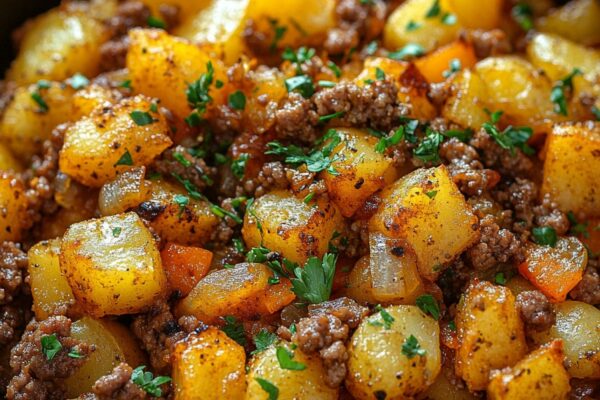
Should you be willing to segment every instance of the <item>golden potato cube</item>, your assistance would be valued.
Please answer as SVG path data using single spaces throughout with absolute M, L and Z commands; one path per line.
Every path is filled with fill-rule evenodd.
M 595 122 L 580 123 L 555 125 L 546 142 L 546 157 L 543 169 L 543 180 L 540 197 L 549 194 L 552 200 L 556 202 L 562 211 L 584 212 L 588 217 L 600 216 L 600 192 L 597 186 L 600 181 L 600 123 Z
M 61 245 L 60 262 L 61 271 L 66 277 L 78 302 L 87 314 L 96 317 L 136 313 L 141 312 L 163 297 L 166 290 L 166 278 L 162 267 L 160 255 L 152 234 L 135 212 L 81 222 L 72 225 L 65 234 Z
M 160 15 L 160 7 L 163 5 L 169 5 L 175 7 L 177 7 L 179 11 L 179 15 L 185 18 L 202 9 L 207 7 L 212 0 L 192 0 L 194 1 L 186 0 L 143 0 L 142 2 L 150 8 L 153 15 L 158 16 Z
M 440 11 L 438 15 L 428 18 L 427 15 L 433 4 L 432 0 L 407 0 L 397 7 L 387 19 L 384 30 L 384 46 L 392 51 L 401 48 L 409 43 L 414 43 L 422 46 L 427 51 L 448 43 L 456 38 L 460 29 L 459 23 L 449 24 L 443 24 L 442 15 L 446 12 L 453 12 L 450 8 L 450 0 L 444 0 L 440 1 Z M 407 30 L 406 27 L 411 22 L 416 23 L 420 25 L 419 29 Z
M 89 392 L 97 379 L 112 372 L 113 368 L 122 362 L 126 362 L 134 368 L 145 363 L 145 357 L 132 333 L 126 327 L 115 321 L 94 319 L 86 316 L 71 325 L 71 336 L 90 345 L 95 345 L 96 350 L 92 352 L 84 364 L 65 380 L 66 395 L 70 398 L 74 398 L 82 394 Z
M 476 400 L 480 398 L 469 391 L 464 385 L 458 386 L 455 382 L 450 380 L 449 378 L 454 376 L 453 365 L 448 366 L 447 364 L 443 364 L 441 371 L 432 385 L 427 389 L 422 398 L 429 400 Z
M 171 36 L 162 30 L 140 29 L 131 29 L 129 33 L 130 44 L 127 55 L 126 64 L 130 74 L 133 89 L 136 93 L 140 93 L 161 99 L 161 105 L 167 108 L 180 118 L 185 118 L 193 111 L 188 104 L 186 93 L 189 84 L 199 79 L 201 75 L 207 72 L 207 63 L 212 62 L 215 71 L 213 81 L 219 80 L 226 81 L 220 62 L 210 58 L 209 54 L 193 44 L 181 39 Z M 223 96 L 211 84 L 210 94 L 214 103 L 223 104 Z
M 94 83 L 93 83 L 79 90 L 72 96 L 71 105 L 72 108 L 70 120 L 73 121 L 89 115 L 95 109 L 100 106 L 110 106 L 118 101 L 119 95 L 112 90 Z
M 33 83 L 40 79 L 63 80 L 78 72 L 88 76 L 95 76 L 100 72 L 99 68 L 101 55 L 99 46 L 109 37 L 109 31 L 102 23 L 89 16 L 84 12 L 65 12 L 60 9 L 56 8 L 29 21 L 25 26 L 19 53 L 7 74 L 7 79 L 22 84 Z
M 475 129 L 479 129 L 483 123 L 489 121 L 489 117 L 485 111 L 488 94 L 487 87 L 480 77 L 471 70 L 465 69 L 456 73 L 452 81 L 450 95 L 441 109 L 443 117 L 459 125 Z
M 337 205 L 342 215 L 346 217 L 352 216 L 357 209 L 361 207 L 368 197 L 378 190 L 391 183 L 396 179 L 397 175 L 391 159 L 374 150 L 378 142 L 377 138 L 362 130 L 350 128 L 338 128 L 336 130 L 341 138 L 341 142 L 333 150 L 331 157 L 338 159 L 331 164 L 339 174 L 333 175 L 324 170 L 320 175 L 326 185 L 330 199 Z
M 9 173 L 4 172 L 0 172 L 0 241 L 18 241 L 22 239 L 24 231 L 29 228 L 32 222 L 30 217 L 27 211 L 29 204 L 25 194 L 25 187 L 22 181 Z
M 33 309 L 37 320 L 42 320 L 61 311 L 67 310 L 75 305 L 75 298 L 66 277 L 61 273 L 59 260 L 60 248 L 60 239 L 39 242 L 28 251 L 28 262 L 29 282 L 31 289 L 33 300 Z
M 503 0 L 489 0 L 482 2 L 475 0 L 449 0 L 451 10 L 456 15 L 460 25 L 472 29 L 481 29 L 490 30 L 499 26 L 502 16 Z
M 561 341 L 556 340 L 547 345 L 535 350 L 513 367 L 506 370 L 496 371 L 493 375 L 487 389 L 488 400 L 528 400 L 532 399 L 551 400 L 566 399 L 570 391 L 569 376 L 563 365 L 564 357 Z
M 279 252 L 287 259 L 302 264 L 311 256 L 322 257 L 327 250 L 329 242 L 336 230 L 339 232 L 343 223 L 343 218 L 335 205 L 322 197 L 316 198 L 308 204 L 285 190 L 275 190 L 255 200 L 245 215 L 242 233 L 244 240 L 249 248 L 263 246 L 273 251 Z
M 566 358 L 565 365 L 571 377 L 585 379 L 600 379 L 600 310 L 592 305 L 581 302 L 568 300 L 564 302 L 555 304 L 554 309 L 556 313 L 556 322 L 550 329 L 538 333 L 534 332 L 532 336 L 536 344 L 549 343 L 556 339 L 562 340 Z
M 206 331 L 189 335 L 183 340 L 178 342 L 174 348 L 172 357 L 173 361 L 173 371 L 172 375 L 175 394 L 175 399 L 192 400 L 244 399 L 246 387 L 245 374 L 246 355 L 243 347 L 230 338 L 222 331 L 214 327 L 209 327 Z
M 423 313 L 417 306 L 402 305 L 404 306 L 392 306 L 385 308 L 387 318 L 383 319 L 382 312 L 378 312 L 363 320 L 351 338 L 348 348 L 348 373 L 346 377 L 346 387 L 355 398 L 361 400 L 380 399 L 383 392 L 390 399 L 404 399 L 413 398 L 424 391 L 433 383 L 441 368 L 441 356 L 438 323 L 432 318 Z M 410 347 L 423 353 L 413 353 L 406 350 L 407 342 L 417 343 Z
M 28 161 L 32 156 L 41 151 L 43 141 L 49 138 L 53 129 L 59 124 L 71 120 L 72 116 L 70 101 L 74 92 L 70 87 L 54 82 L 48 84 L 48 88 L 31 85 L 17 88 L 11 101 L 7 106 L 2 117 L 0 125 L 0 137 L 17 158 Z M 41 102 L 46 105 L 47 109 L 36 102 L 32 96 L 40 95 Z
M 553 33 L 582 44 L 591 46 L 600 44 L 600 30 L 597 25 L 600 20 L 600 4 L 595 0 L 575 0 L 569 2 L 558 8 L 554 9 L 544 17 L 540 18 L 536 21 L 536 29 L 543 32 Z
M 173 143 L 168 135 L 169 129 L 164 116 L 160 113 L 151 111 L 152 102 L 143 96 L 137 96 L 122 101 L 111 108 L 96 109 L 89 117 L 84 117 L 69 127 L 65 134 L 64 145 L 60 152 L 59 165 L 61 170 L 79 182 L 91 187 L 99 187 L 126 170 L 132 165 L 137 166 L 147 165 Z M 142 113 L 142 122 L 134 120 L 134 116 Z
M 139 206 L 138 210 L 151 224 L 156 233 L 164 240 L 184 245 L 202 245 L 209 240 L 219 222 L 219 218 L 211 211 L 208 201 L 195 199 L 182 189 L 165 181 L 152 181 L 151 186 L 150 198 Z M 187 198 L 187 204 L 183 205 L 175 200 L 179 198 Z
M 292 349 L 291 344 L 284 342 L 278 342 L 275 346 L 271 346 L 253 356 L 249 364 L 249 371 L 247 375 L 247 390 L 244 400 L 267 400 L 270 396 L 260 385 L 259 380 L 264 379 L 279 389 L 279 399 L 311 400 L 315 399 L 322 400 L 338 400 L 338 389 L 331 388 L 326 385 L 326 372 L 321 359 L 318 355 L 308 355 L 302 352 L 298 348 Z M 306 366 L 304 370 L 289 370 L 281 367 L 277 357 L 277 347 L 282 347 L 293 354 L 293 360 Z
M 443 266 L 447 264 L 478 239 L 478 220 L 454 183 L 444 165 L 429 169 L 421 168 L 400 179 L 381 193 L 382 202 L 380 208 L 369 220 L 369 231 L 381 233 L 390 238 L 404 239 L 416 254 L 419 272 L 424 278 L 434 281 L 443 270 Z
M 8 148 L 4 144 L 0 144 L 0 171 L 7 171 L 20 172 L 23 168 L 20 162 L 16 159 Z
M 515 298 L 510 289 L 483 281 L 474 281 L 469 286 L 458 306 L 457 313 L 455 320 L 458 333 L 459 348 L 456 352 L 456 358 L 455 362 L 456 374 L 464 380 L 471 391 L 484 390 L 488 384 L 490 370 L 513 366 L 526 355 L 527 349 L 523 325 L 516 307 Z

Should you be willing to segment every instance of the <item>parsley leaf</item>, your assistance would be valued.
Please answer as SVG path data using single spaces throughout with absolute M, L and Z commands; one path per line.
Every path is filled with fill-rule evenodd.
M 114 165 L 115 167 L 120 165 L 131 166 L 133 165 L 133 160 L 131 155 L 129 151 L 127 149 Z
M 308 49 L 305 47 L 300 47 L 295 53 L 291 48 L 287 47 L 282 54 L 282 58 L 293 63 L 296 63 L 296 70 L 298 74 L 301 74 L 301 64 L 305 63 L 315 56 L 316 52 L 313 48 Z
M 186 158 L 184 154 L 176 151 L 172 153 L 173 158 L 186 168 L 188 168 L 192 166 L 193 164 L 191 161 Z
M 556 245 L 557 239 L 557 235 L 556 231 L 552 227 L 546 226 L 536 227 L 532 229 L 532 232 L 534 240 L 537 244 L 553 247 Z
M 425 193 L 430 199 L 434 199 L 436 196 L 438 192 L 437 190 L 433 190 L 429 191 L 425 192 Z
M 374 55 L 378 48 L 378 44 L 377 41 L 373 40 L 365 47 L 365 53 L 368 55 Z
M 499 272 L 495 274 L 494 280 L 496 284 L 501 285 L 505 285 L 507 280 L 505 275 L 504 272 Z
M 318 120 L 320 122 L 326 122 L 333 119 L 343 116 L 345 113 L 345 111 L 340 111 L 331 114 L 320 116 Z
M 490 116 L 490 121 L 482 124 L 483 129 L 503 148 L 510 151 L 513 156 L 515 153 L 515 147 L 521 149 L 525 154 L 530 155 L 534 154 L 535 150 L 528 145 L 527 142 L 533 133 L 532 129 L 528 127 L 521 127 L 515 128 L 510 126 L 500 132 L 496 125 L 503 113 L 502 111 L 496 111 L 492 113 L 486 110 Z
M 447 12 L 443 14 L 441 18 L 442 23 L 446 25 L 453 25 L 457 23 L 457 19 L 456 15 L 452 13 Z
M 419 296 L 416 300 L 416 305 L 424 312 L 431 315 L 435 320 L 439 320 L 440 314 L 439 306 L 437 302 L 433 296 L 429 294 Z
M 446 137 L 450 138 L 454 137 L 461 141 L 466 143 L 470 140 L 474 133 L 474 131 L 468 128 L 464 130 L 449 130 L 441 133 Z
M 414 43 L 409 43 L 402 48 L 396 51 L 388 53 L 388 57 L 392 59 L 398 60 L 402 60 L 406 59 L 410 57 L 417 57 L 425 54 L 425 49 L 421 45 Z
M 592 105 L 591 111 L 597 121 L 600 121 L 600 108 L 599 108 L 594 105 L 593 107 Z
M 231 108 L 238 110 L 243 110 L 245 109 L 246 101 L 246 97 L 242 91 L 238 90 L 237 91 L 233 93 L 228 96 L 228 103 Z
M 250 353 L 252 354 L 256 354 L 266 349 L 277 341 L 277 335 L 268 331 L 263 328 L 253 337 L 253 341 L 255 345 L 256 349 Z
M 242 324 L 233 316 L 224 316 L 225 325 L 220 329 L 224 332 L 232 339 L 242 346 L 246 346 L 246 338 L 244 328 Z
M 171 378 L 166 376 L 160 376 L 154 377 L 152 373 L 148 371 L 143 372 L 146 367 L 143 365 L 134 369 L 131 375 L 131 381 L 152 396 L 156 397 L 160 397 L 163 393 L 160 386 L 171 381 Z
M 68 357 L 76 359 L 84 358 L 85 357 L 76 350 L 78 349 L 72 348 L 71 348 L 67 355 L 68 355 Z
M 195 110 L 186 119 L 186 121 L 189 125 L 194 126 L 198 124 L 201 117 L 205 112 L 208 104 L 212 102 L 212 98 L 209 93 L 209 90 L 214 78 L 214 69 L 211 61 L 206 64 L 207 71 L 199 77 L 199 79 L 188 85 L 186 91 L 186 97 L 189 104 Z
M 115 238 L 119 236 L 122 231 L 122 228 L 120 227 L 116 227 L 112 228 L 112 234 Z
M 385 73 L 381 68 L 377 67 L 376 68 L 375 75 L 377 80 L 384 80 L 385 78 Z
M 313 304 L 317 304 L 325 301 L 329 299 L 331 293 L 337 258 L 337 254 L 326 253 L 321 260 L 316 257 L 310 257 L 305 264 L 304 268 L 296 267 L 294 271 L 295 278 L 291 278 L 292 286 L 292 290 L 300 300 Z
M 342 72 L 340 69 L 334 62 L 330 61 L 327 64 L 327 66 L 334 74 L 336 78 L 340 78 L 342 73 Z
M 40 340 L 41 342 L 42 352 L 46 357 L 48 361 L 52 360 L 56 355 L 62 348 L 62 344 L 58 339 L 56 334 L 55 333 L 48 335 L 42 336 Z
M 416 30 L 422 26 L 423 25 L 419 23 L 414 21 L 415 20 L 410 20 L 407 24 L 405 28 L 406 31 L 408 32 Z
M 384 309 L 380 304 L 375 307 L 375 311 L 377 311 L 381 317 L 383 321 L 383 323 L 382 323 L 378 321 L 369 321 L 369 324 L 373 326 L 384 326 L 386 330 L 389 330 L 395 320 L 388 311 Z
M 425 16 L 427 18 L 431 18 L 435 17 L 439 15 L 441 11 L 441 9 L 439 0 L 434 0 L 433 3 L 426 13 Z
M 554 85 L 552 89 L 550 98 L 554 105 L 554 109 L 555 113 L 560 114 L 566 116 L 568 115 L 567 100 L 567 96 L 572 92 L 573 88 L 573 78 L 577 75 L 581 75 L 582 71 L 578 68 L 574 68 L 571 73 L 564 78 L 560 80 Z
M 280 346 L 276 348 L 276 356 L 278 360 L 279 364 L 282 369 L 290 370 L 299 371 L 306 369 L 306 364 L 299 362 L 293 360 L 293 353 L 286 349 L 285 347 Z
M 147 24 L 149 27 L 162 29 L 166 29 L 167 26 L 165 22 L 161 19 L 155 16 L 150 15 L 147 19 Z
M 130 80 L 126 80 L 120 83 L 118 86 L 119 87 L 127 89 L 131 89 L 131 82 L 133 82 L 129 79 Z
M 256 376 L 255 380 L 268 395 L 269 395 L 268 400 L 278 400 L 279 390 L 276 386 L 267 380 Z
M 285 80 L 285 86 L 288 92 L 297 92 L 301 94 L 305 98 L 310 98 L 314 93 L 315 89 L 312 81 L 310 77 L 306 75 L 297 75 L 299 76 L 292 77 Z
M 511 11 L 511 15 L 514 21 L 518 23 L 523 30 L 528 31 L 533 28 L 533 13 L 530 6 L 524 3 L 518 3 L 513 7 Z
M 442 74 L 444 78 L 448 78 L 457 72 L 461 70 L 462 67 L 460 59 L 456 58 L 453 58 L 449 63 L 449 69 L 444 71 L 443 72 Z
M 273 38 L 270 44 L 269 49 L 272 54 L 277 48 L 279 42 L 283 37 L 287 31 L 287 27 L 282 25 L 279 25 L 277 19 L 269 19 L 269 22 L 274 32 Z
M 189 198 L 186 196 L 180 194 L 176 194 L 173 199 L 175 203 L 179 206 L 179 210 L 178 217 L 180 219 L 182 214 L 189 202 Z
M 578 222 L 573 212 L 570 211 L 566 214 L 571 226 L 569 233 L 573 235 L 581 235 L 585 238 L 589 238 L 591 236 L 587 230 L 589 222 L 582 223 Z
M 419 356 L 423 356 L 426 354 L 426 350 L 421 348 L 419 343 L 416 337 L 411 334 L 405 341 L 402 346 L 402 353 L 410 359 L 417 355 Z
M 337 157 L 330 157 L 331 153 L 335 147 L 340 143 L 341 139 L 336 130 L 330 130 L 326 136 L 330 140 L 329 144 L 321 149 L 314 149 L 307 154 L 299 147 L 294 145 L 284 146 L 278 142 L 271 142 L 267 144 L 269 150 L 264 153 L 267 154 L 284 156 L 284 162 L 295 166 L 306 164 L 308 171 L 313 172 L 319 172 L 324 170 L 333 175 L 340 174 L 333 168 L 332 163 L 337 161 Z
M 44 113 L 48 111 L 49 110 L 49 106 L 48 105 L 43 98 L 39 90 L 37 90 L 32 93 L 31 94 L 31 98 L 39 107 L 39 111 Z
M 130 116 L 135 123 L 140 126 L 143 126 L 151 124 L 155 122 L 151 115 L 147 112 L 137 110 L 130 112 Z
M 425 162 L 434 162 L 439 161 L 439 153 L 438 155 L 439 147 L 445 138 L 440 133 L 429 128 L 427 128 L 425 137 L 413 151 L 413 155 L 421 160 Z
M 404 137 L 404 126 L 400 126 L 391 136 L 382 137 L 375 146 L 375 151 L 379 153 L 384 153 L 387 148 L 394 145 L 398 144 Z
M 81 89 L 85 87 L 89 84 L 89 80 L 83 75 L 79 73 L 75 73 L 70 79 L 70 85 L 73 89 L 77 90 Z
M 231 169 L 233 174 L 236 178 L 240 179 L 244 176 L 247 162 L 249 160 L 250 156 L 250 155 L 246 153 L 242 153 L 238 158 L 233 161 L 231 165 Z

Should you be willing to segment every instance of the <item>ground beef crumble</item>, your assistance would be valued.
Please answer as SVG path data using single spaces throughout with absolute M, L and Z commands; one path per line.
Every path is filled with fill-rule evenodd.
M 201 192 L 208 187 L 216 175 L 217 171 L 216 167 L 209 167 L 202 158 L 193 157 L 189 152 L 189 148 L 182 146 L 177 146 L 167 150 L 154 163 L 152 168 L 163 176 L 177 176 L 183 180 L 187 180 L 194 185 L 197 190 Z
M 127 363 L 121 363 L 115 367 L 111 373 L 98 379 L 93 386 L 93 395 L 87 398 L 102 400 L 140 400 L 149 398 L 147 393 L 136 384 L 131 381 L 131 377 L 133 370 Z
M 600 305 L 600 275 L 599 271 L 600 263 L 597 259 L 588 260 L 588 265 L 583 275 L 582 279 L 574 289 L 568 294 L 572 299 L 594 305 Z
M 519 293 L 516 298 L 516 305 L 522 319 L 527 329 L 533 331 L 542 331 L 551 327 L 555 321 L 555 313 L 550 303 L 544 294 L 536 289 Z
M 510 262 L 519 263 L 524 260 L 523 245 L 520 239 L 507 229 L 500 228 L 492 215 L 486 215 L 480 222 L 480 232 L 481 234 L 479 242 L 469 249 L 466 254 L 468 259 L 473 267 L 478 270 L 486 270 L 491 268 L 500 263 L 506 263 Z
M 24 280 L 24 276 L 28 266 L 27 255 L 21 249 L 19 245 L 12 242 L 4 242 L 0 244 L 0 305 L 12 302 L 15 296 L 20 293 Z

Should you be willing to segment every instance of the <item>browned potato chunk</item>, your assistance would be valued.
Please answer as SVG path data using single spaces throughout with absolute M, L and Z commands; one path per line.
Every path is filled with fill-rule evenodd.
M 245 371 L 246 357 L 244 348 L 230 338 L 221 330 L 210 326 L 207 330 L 189 335 L 183 340 L 176 344 L 173 351 L 173 383 L 175 390 L 175 399 L 191 400 L 243 399 L 246 390 Z
M 0 144 L 0 171 L 10 171 L 19 172 L 22 170 L 22 166 L 20 162 L 16 159 L 8 148 L 4 144 Z
M 321 178 L 325 181 L 329 196 L 337 205 L 343 216 L 350 217 L 373 193 L 394 181 L 397 175 L 391 159 L 376 151 L 375 149 L 378 139 L 362 130 L 347 128 L 336 129 L 341 138 L 341 142 L 333 150 L 331 157 L 339 159 L 331 164 L 339 174 L 335 175 L 322 171 Z
M 527 346 L 525 338 L 523 325 L 515 305 L 515 297 L 508 288 L 492 284 L 486 281 L 474 281 L 469 286 L 457 308 L 456 323 L 458 333 L 459 347 L 456 353 L 456 372 L 466 383 L 470 390 L 485 390 L 489 381 L 489 371 L 515 365 L 527 353 Z
M 152 111 L 152 101 L 144 96 L 137 96 L 123 101 L 111 108 L 96 109 L 91 115 L 78 121 L 67 129 L 65 136 L 64 145 L 60 152 L 59 166 L 61 170 L 79 182 L 89 186 L 97 187 L 114 178 L 132 165 L 139 166 L 148 164 L 164 150 L 170 146 L 172 142 L 168 135 L 169 129 L 164 116 L 157 112 Z
M 135 212 L 74 223 L 66 232 L 61 245 L 60 262 L 61 271 L 66 277 L 78 302 L 87 314 L 98 317 L 142 312 L 164 296 L 166 289 L 166 279 L 162 266 L 160 255 L 152 234 Z
M 553 33 L 585 45 L 593 45 L 600 44 L 600 29 L 598 29 L 598 21 L 600 21 L 600 4 L 595 0 L 573 0 L 560 7 L 553 10 L 546 16 L 536 21 L 536 28 L 543 32 Z
M 311 256 L 322 257 L 327 250 L 329 242 L 335 231 L 341 231 L 343 218 L 335 205 L 322 197 L 315 198 L 309 205 L 286 190 L 275 190 L 255 200 L 251 207 L 246 212 L 242 232 L 244 240 L 248 247 L 258 247 L 262 245 L 273 251 L 277 251 L 290 260 L 302 264 Z
M 555 341 L 534 351 L 512 368 L 504 369 L 494 373 L 487 389 L 488 400 L 528 400 L 532 399 L 547 400 L 558 400 L 567 398 L 570 390 L 569 375 L 563 366 L 564 356 L 561 341 Z
M 455 74 L 453 79 L 449 98 L 446 101 L 442 109 L 442 115 L 451 121 L 463 126 L 478 129 L 485 122 L 489 120 L 489 116 L 485 112 L 487 95 L 487 87 L 478 74 L 470 70 L 463 70 Z
M 27 212 L 29 205 L 28 201 L 25 195 L 25 187 L 22 181 L 9 173 L 0 172 L 0 241 L 19 241 L 23 236 L 24 232 L 30 225 L 32 221 Z
M 379 210 L 374 214 L 369 223 L 369 231 L 382 233 L 391 238 L 403 239 L 416 253 L 419 272 L 424 278 L 435 280 L 445 265 L 461 253 L 478 238 L 478 220 L 452 180 L 445 166 L 428 169 L 419 169 L 400 179 L 381 193 L 382 202 Z
M 600 177 L 600 122 L 587 122 L 586 123 L 566 124 L 556 125 L 546 142 L 546 158 L 544 164 L 541 196 L 548 194 L 558 205 L 561 210 L 565 212 L 572 211 L 576 213 L 583 212 L 589 217 L 600 216 L 600 192 L 597 187 Z

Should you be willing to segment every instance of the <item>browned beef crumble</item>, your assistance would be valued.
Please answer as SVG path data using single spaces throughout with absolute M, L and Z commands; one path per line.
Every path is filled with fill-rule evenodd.
M 480 237 L 479 242 L 466 251 L 466 255 L 472 266 L 477 270 L 486 270 L 496 266 L 501 263 L 519 263 L 524 260 L 523 245 L 519 238 L 507 229 L 500 228 L 493 217 L 489 215 L 480 220 Z
M 505 32 L 499 29 L 487 30 L 469 30 L 463 33 L 463 38 L 473 44 L 474 49 L 477 57 L 481 59 L 486 57 L 507 54 L 512 51 L 512 46 Z
M 71 320 L 63 316 L 53 316 L 42 322 L 38 322 L 34 319 L 29 323 L 19 343 L 11 349 L 10 364 L 14 375 L 7 388 L 7 399 L 16 400 L 55 399 L 63 399 L 62 380 L 72 375 L 86 360 L 88 355 L 96 349 L 70 336 L 71 326 Z M 63 348 L 49 361 L 42 350 L 41 338 L 54 333 Z M 75 351 L 84 357 L 74 358 L 68 356 L 69 351 Z
M 20 292 L 23 285 L 25 273 L 28 265 L 27 256 L 21 249 L 19 245 L 12 242 L 2 242 L 0 245 L 0 305 L 11 303 Z
M 542 331 L 551 327 L 555 321 L 555 313 L 550 303 L 544 294 L 536 289 L 519 293 L 516 298 L 516 305 L 522 319 L 527 329 L 531 331 Z
M 2 349 L 2 346 L 12 342 L 18 338 L 19 330 L 25 324 L 26 312 L 20 307 L 12 305 L 4 305 L 0 307 L 0 351 L 10 351 L 7 349 Z
M 256 178 L 245 180 L 242 185 L 245 192 L 254 195 L 255 197 L 259 197 L 272 190 L 277 189 L 284 189 L 289 187 L 291 175 L 293 172 L 285 168 L 282 163 L 278 161 L 264 163 Z
M 282 105 L 275 112 L 275 129 L 279 136 L 284 137 L 299 139 L 307 143 L 315 140 L 317 133 L 314 127 L 318 121 L 318 114 L 312 109 L 312 105 L 310 99 L 306 99 L 297 93 L 293 92 L 287 96 Z
M 153 169 L 164 177 L 177 176 L 184 180 L 187 180 L 195 186 L 197 190 L 201 192 L 207 188 L 210 182 L 214 180 L 217 171 L 215 167 L 209 167 L 203 159 L 194 157 L 188 152 L 189 148 L 182 146 L 177 146 L 164 152 L 159 159 L 154 162 Z M 183 163 L 175 158 L 174 154 L 185 159 Z M 191 166 L 187 167 L 183 164 L 187 161 Z
M 582 280 L 578 284 L 569 294 L 572 299 L 594 305 L 600 305 L 600 275 L 599 271 L 600 263 L 597 259 L 590 259 L 588 262 L 588 266 L 584 272 Z
M 495 170 L 508 177 L 530 177 L 534 172 L 534 166 L 533 161 L 518 149 L 515 149 L 514 154 L 509 151 L 501 148 L 494 139 L 490 136 L 482 129 L 476 131 L 469 144 L 480 152 L 482 163 L 487 167 Z
M 596 379 L 570 379 L 571 390 L 569 396 L 569 400 L 595 400 L 600 398 L 600 380 Z
M 93 394 L 92 398 L 99 400 L 140 400 L 149 398 L 146 392 L 137 385 L 131 381 L 131 377 L 133 370 L 127 363 L 121 363 L 115 367 L 111 373 L 100 378 L 96 381 L 92 388 Z

